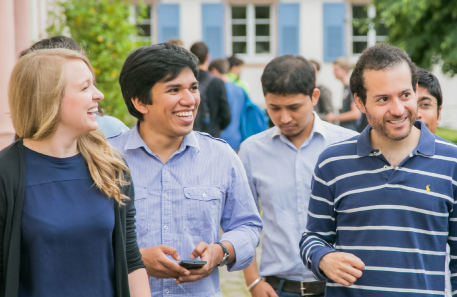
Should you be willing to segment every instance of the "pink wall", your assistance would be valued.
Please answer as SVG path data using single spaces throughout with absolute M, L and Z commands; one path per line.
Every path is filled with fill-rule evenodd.
M 0 150 L 11 144 L 14 134 L 14 129 L 12 125 L 9 112 L 7 92 L 10 74 L 18 58 L 19 53 L 31 45 L 28 0 L 0 0 L 0 38 L 3 42 L 0 48 Z
M 16 59 L 15 27 L 14 16 L 14 4 L 13 0 L 0 0 L 0 38 L 3 42 L 0 48 L 0 149 L 10 144 L 14 133 L 10 118 L 8 105 L 7 90 L 10 73 L 14 66 Z

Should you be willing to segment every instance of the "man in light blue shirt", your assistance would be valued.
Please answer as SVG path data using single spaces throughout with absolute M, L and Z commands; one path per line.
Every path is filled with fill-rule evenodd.
M 225 141 L 216 139 L 205 133 L 192 131 L 194 119 L 200 102 L 197 77 L 198 71 L 198 62 L 196 57 L 184 48 L 170 44 L 158 44 L 137 49 L 128 56 L 120 75 L 120 85 L 129 112 L 138 119 L 138 124 L 130 131 L 110 140 L 111 144 L 119 150 L 129 165 L 135 189 L 136 222 L 138 243 L 149 275 L 152 296 L 179 296 L 196 297 L 221 296 L 217 266 L 228 264 L 229 271 L 244 269 L 252 262 L 255 248 L 258 245 L 262 224 L 251 193 L 243 166 L 236 154 Z M 189 270 L 178 265 L 178 261 L 198 258 L 207 262 L 202 268 Z M 219 237 L 220 228 L 225 232 Z
M 275 125 L 275 127 L 251 137 L 242 143 L 239 155 L 245 167 L 252 193 L 257 204 L 260 199 L 262 207 L 265 230 L 263 240 L 260 273 L 257 269 L 255 261 L 244 271 L 246 282 L 252 296 L 289 297 L 301 296 L 303 292 L 309 296 L 323 296 L 325 283 L 315 282 L 312 273 L 306 270 L 300 257 L 298 245 L 302 234 L 306 228 L 308 207 L 312 176 L 319 154 L 328 146 L 356 135 L 356 132 L 322 121 L 313 110 L 319 99 L 319 91 L 315 86 L 315 73 L 312 64 L 302 57 L 287 55 L 273 59 L 266 67 L 261 79 L 269 116 Z M 261 275 L 264 279 L 260 280 Z

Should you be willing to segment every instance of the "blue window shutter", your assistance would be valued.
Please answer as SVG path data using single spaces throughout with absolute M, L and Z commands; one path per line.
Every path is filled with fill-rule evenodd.
M 299 13 L 300 5 L 297 3 L 278 3 L 278 35 L 279 39 L 278 46 L 278 56 L 289 54 L 299 55 Z
M 165 42 L 171 38 L 180 38 L 180 9 L 179 4 L 168 4 L 158 3 L 158 37 L 159 43 Z
M 225 17 L 224 10 L 224 3 L 215 3 L 213 4 L 202 4 L 202 31 L 203 41 L 208 47 L 211 58 L 225 58 L 225 49 L 224 38 L 225 34 L 224 29 L 224 21 Z
M 345 35 L 346 3 L 324 3 L 323 10 L 324 15 L 323 19 L 324 43 L 324 62 L 331 62 L 335 61 L 339 57 L 346 56 Z

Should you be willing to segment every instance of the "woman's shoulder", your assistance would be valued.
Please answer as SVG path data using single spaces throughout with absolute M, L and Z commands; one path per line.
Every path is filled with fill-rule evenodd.
M 0 168 L 9 168 L 3 166 L 17 166 L 19 163 L 22 144 L 22 141 L 17 141 L 0 151 Z M 0 172 L 7 171 L 5 170 L 0 170 Z

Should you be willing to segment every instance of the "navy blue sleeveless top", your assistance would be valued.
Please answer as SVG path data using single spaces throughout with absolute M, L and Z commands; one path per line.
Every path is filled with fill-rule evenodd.
M 41 154 L 25 147 L 26 180 L 25 195 L 22 217 L 21 254 L 20 271 L 19 297 L 36 297 L 40 296 L 53 297 L 114 297 L 114 258 L 112 238 L 115 223 L 113 199 L 107 198 L 94 184 L 89 172 L 87 164 L 81 154 L 68 158 L 56 158 Z

